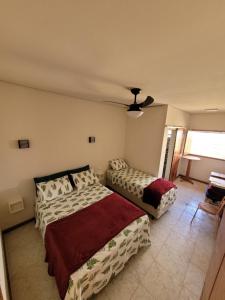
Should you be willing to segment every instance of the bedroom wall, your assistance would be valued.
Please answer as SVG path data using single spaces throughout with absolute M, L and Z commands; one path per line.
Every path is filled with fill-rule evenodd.
M 225 131 L 225 113 L 203 113 L 201 114 L 191 114 L 190 119 L 190 124 L 189 128 L 197 130 L 206 130 Z M 192 165 L 190 176 L 199 180 L 207 182 L 211 171 L 215 171 L 225 173 L 225 161 L 209 158 L 204 158 L 202 157 L 200 161 L 193 162 Z M 182 160 L 180 171 L 181 174 L 184 174 L 186 172 L 187 162 L 184 160 Z
M 190 114 L 186 112 L 180 110 L 171 106 L 168 106 L 166 120 L 166 125 L 169 126 L 182 127 L 186 128 L 189 126 L 190 118 Z
M 203 130 L 210 130 L 221 131 L 225 131 L 225 112 L 215 112 L 213 113 L 205 113 L 195 114 L 191 114 L 190 121 L 190 129 Z
M 126 144 L 125 149 L 125 157 L 130 165 L 136 168 L 149 172 L 154 176 L 158 176 L 159 172 L 161 155 L 162 148 L 164 135 L 165 125 L 167 110 L 167 106 L 153 106 L 152 108 L 146 109 L 142 117 L 137 119 L 127 118 Z
M 101 104 L 94 102 L 84 101 L 73 98 L 2 82 L 0 82 L 0 134 L 1 140 L 0 157 L 0 226 L 3 229 L 21 222 L 34 216 L 33 204 L 34 196 L 34 186 L 32 181 L 32 177 L 44 175 L 62 170 L 79 166 L 89 163 L 97 168 L 106 169 L 108 160 L 115 158 L 124 156 L 125 140 L 126 118 L 124 111 L 119 108 L 109 105 Z M 20 196 L 23 197 L 25 204 L 25 210 L 15 214 L 9 214 L 8 209 L 8 201 L 16 198 Z M 27 138 L 31 140 L 31 148 L 22 150 L 17 148 L 17 139 Z M 88 144 L 88 136 L 96 136 L 96 144 Z

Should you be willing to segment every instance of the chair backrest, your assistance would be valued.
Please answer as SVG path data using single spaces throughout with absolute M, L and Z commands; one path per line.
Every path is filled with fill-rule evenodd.
M 225 206 L 225 197 L 223 197 L 223 199 L 221 201 L 220 206 L 219 204 L 217 215 L 221 215 L 223 210 Z

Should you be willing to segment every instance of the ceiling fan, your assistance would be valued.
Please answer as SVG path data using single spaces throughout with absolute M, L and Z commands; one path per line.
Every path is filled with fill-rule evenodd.
M 110 102 L 126 106 L 127 107 L 128 107 L 127 113 L 130 117 L 137 118 L 141 116 L 144 112 L 143 113 L 142 108 L 146 107 L 150 105 L 154 102 L 154 100 L 151 96 L 147 96 L 147 97 L 144 102 L 138 103 L 137 102 L 137 95 L 141 93 L 141 89 L 139 88 L 131 88 L 130 90 L 131 92 L 134 96 L 134 103 L 133 103 L 129 105 L 122 103 L 114 102 L 110 101 Z

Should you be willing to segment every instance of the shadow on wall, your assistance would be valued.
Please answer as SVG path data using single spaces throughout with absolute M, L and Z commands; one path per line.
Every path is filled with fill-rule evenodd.
M 24 221 L 34 217 L 34 207 L 35 191 L 35 187 L 32 179 L 28 179 L 26 180 L 22 180 L 17 187 L 5 190 L 0 192 L 0 228 L 3 230 L 11 227 Z M 24 209 L 20 211 L 14 213 L 10 213 L 9 208 L 9 202 L 15 202 L 20 201 L 22 198 L 24 205 Z

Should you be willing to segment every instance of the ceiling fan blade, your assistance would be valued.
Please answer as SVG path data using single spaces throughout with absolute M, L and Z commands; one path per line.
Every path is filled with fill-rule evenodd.
M 157 107 L 165 106 L 165 104 L 155 104 L 155 105 L 144 107 L 147 109 L 149 109 Z
M 117 104 L 122 105 L 128 107 L 129 107 L 129 105 L 122 103 L 111 101 L 105 101 L 103 102 Z
M 151 96 L 147 96 L 146 100 L 141 103 L 139 103 L 139 106 L 143 108 L 144 107 L 151 105 L 154 101 L 154 100 Z

